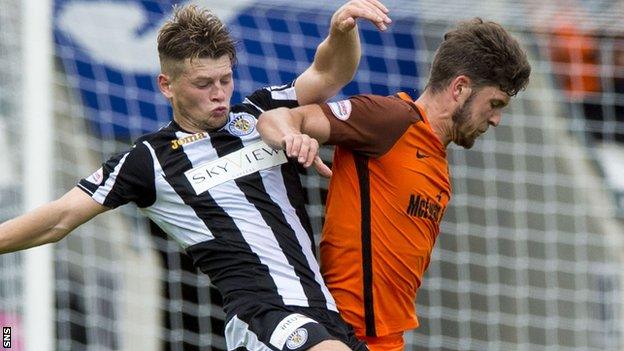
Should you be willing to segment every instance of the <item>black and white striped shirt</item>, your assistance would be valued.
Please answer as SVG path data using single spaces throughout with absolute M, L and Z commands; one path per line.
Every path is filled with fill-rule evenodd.
M 105 163 L 101 169 L 79 182 L 78 186 L 100 204 L 112 208 L 134 201 L 142 212 L 180 244 L 193 259 L 198 268 L 209 275 L 211 280 L 223 295 L 226 314 L 234 311 L 241 301 L 255 300 L 275 304 L 325 308 L 336 311 L 335 303 L 324 283 L 314 253 L 314 244 L 309 220 L 305 211 L 303 190 L 294 161 L 287 160 L 283 151 L 275 151 L 263 143 L 255 127 L 257 117 L 265 110 L 281 107 L 295 107 L 297 102 L 293 83 L 284 86 L 261 89 L 248 96 L 243 103 L 231 107 L 228 122 L 219 130 L 192 134 L 184 131 L 173 121 L 159 131 L 139 138 L 131 150 L 113 157 Z

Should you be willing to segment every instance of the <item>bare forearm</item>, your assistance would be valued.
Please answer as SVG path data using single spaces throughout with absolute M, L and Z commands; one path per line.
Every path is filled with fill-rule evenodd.
M 389 11 L 377 0 L 351 0 L 336 11 L 332 17 L 330 27 L 330 32 L 327 38 L 317 48 L 314 61 L 310 67 L 300 75 L 295 84 L 298 102 L 302 105 L 313 103 L 321 103 L 334 96 L 353 78 L 359 64 L 361 53 L 361 46 L 356 22 L 358 18 L 363 18 L 372 22 L 381 30 L 386 30 L 386 24 L 391 22 L 390 18 L 385 14 Z
M 322 74 L 327 80 L 331 80 L 331 85 L 337 87 L 338 90 L 352 80 L 355 74 L 360 61 L 361 53 L 361 46 L 357 26 L 346 32 L 342 32 L 336 29 L 333 29 L 330 34 L 318 47 L 312 67 Z
M 75 187 L 58 200 L 49 203 L 19 217 L 5 222 L 0 225 L 0 254 L 24 249 L 60 240 L 81 224 L 89 220 L 98 214 L 109 209 L 99 204 L 79 188 Z
M 257 124 L 258 131 L 261 135 L 264 142 L 268 145 L 277 150 L 280 150 L 284 148 L 284 136 L 291 134 L 297 134 L 301 132 L 301 120 L 292 115 L 289 109 L 285 108 L 276 109 L 264 112 L 260 117 Z
M 58 219 L 60 216 L 60 210 L 54 201 L 26 214 L 5 222 L 0 225 L 0 254 L 24 249 L 44 244 L 58 241 L 62 238 L 69 232 L 69 228 L 65 228 L 59 226 Z
M 321 176 L 331 177 L 331 171 L 322 161 L 318 155 L 319 145 L 328 140 L 330 133 L 330 122 L 325 116 L 320 105 L 312 104 L 292 109 L 281 108 L 265 112 L 259 117 L 257 129 L 263 139 L 267 144 L 276 149 L 283 149 L 287 157 L 296 158 L 298 162 L 306 168 L 313 164 Z
M 346 3 L 333 14 L 331 21 L 329 35 L 318 48 L 313 65 L 315 69 L 321 73 L 323 77 L 333 83 L 330 87 L 339 89 L 353 79 L 360 61 L 361 51 L 360 39 L 356 22 L 358 18 L 367 19 L 384 32 L 391 21 L 387 14 L 388 10 L 379 0 L 353 0 Z

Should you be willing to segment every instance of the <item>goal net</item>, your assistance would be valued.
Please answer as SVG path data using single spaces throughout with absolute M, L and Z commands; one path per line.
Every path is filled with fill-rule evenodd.
M 624 8 L 616 1 L 517 2 L 488 0 L 470 4 L 464 1 L 388 0 L 394 24 L 383 34 L 367 23 L 360 24 L 363 55 L 357 75 L 337 98 L 360 93 L 391 94 L 398 91 L 423 91 L 431 58 L 445 31 L 460 21 L 478 16 L 501 23 L 519 38 L 529 55 L 533 70 L 530 86 L 513 99 L 500 126 L 479 140 L 471 151 L 451 146 L 449 153 L 453 197 L 416 303 L 421 326 L 406 335 L 406 350 L 539 350 L 620 350 L 624 348 L 624 229 L 618 199 L 624 191 L 621 174 L 624 157 L 624 42 Z M 94 219 L 54 246 L 56 348 L 60 350 L 225 350 L 220 296 L 205 275 L 198 274 L 174 242 L 166 240 L 159 228 L 138 216 L 135 208 L 127 206 Z M 172 0 L 56 0 L 54 7 L 54 162 L 55 196 L 61 195 L 113 154 L 127 149 L 133 139 L 168 122 L 172 116 L 167 102 L 157 90 L 155 78 L 159 71 L 155 41 L 157 30 L 171 12 Z M 329 0 L 205 1 L 194 2 L 215 9 L 239 42 L 233 104 L 258 87 L 291 81 L 311 63 L 316 47 L 326 35 L 331 14 L 340 4 Z M 20 69 L 20 28 L 19 0 L 0 1 L 0 147 L 7 151 L 0 157 L 5 174 L 0 174 L 0 215 L 3 221 L 21 213 L 20 151 L 10 146 L 23 136 L 13 132 L 20 126 Z M 0 324 L 20 328 L 23 310 L 20 254 L 0 255 Z M 320 234 L 327 181 L 313 174 L 303 175 L 315 234 Z M 333 150 L 324 147 L 322 157 L 330 163 Z

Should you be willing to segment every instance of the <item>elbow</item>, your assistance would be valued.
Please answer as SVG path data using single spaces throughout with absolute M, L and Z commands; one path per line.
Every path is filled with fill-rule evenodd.
M 266 134 L 266 131 L 270 122 L 268 121 L 269 117 L 267 117 L 266 112 L 263 112 L 258 118 L 256 122 L 256 129 L 262 138 L 264 139 L 264 135 Z
M 271 110 L 262 113 L 258 118 L 256 124 L 256 128 L 262 139 L 268 145 L 272 147 L 276 147 L 275 135 L 275 127 L 274 114 L 275 110 Z
M 71 210 L 69 208 L 65 208 L 61 210 L 65 213 L 60 220 L 49 227 L 45 235 L 45 243 L 54 243 L 58 242 L 67 236 L 71 231 L 77 227 L 70 219 L 67 215 L 67 212 Z
M 256 128 L 262 139 L 266 144 L 275 149 L 278 150 L 282 149 L 284 136 L 291 130 L 290 125 L 292 124 L 290 110 L 283 107 L 261 113 L 256 124 Z
M 268 117 L 267 116 L 267 112 L 264 112 L 260 114 L 256 122 L 256 129 L 260 132 L 266 128 L 267 121 Z
M 288 110 L 287 108 L 281 107 L 276 109 L 268 111 L 263 112 L 258 118 L 256 125 L 257 130 L 262 136 L 267 133 L 273 128 L 275 128 L 276 124 L 277 116 L 281 113 Z
M 67 236 L 70 231 L 66 228 L 60 227 L 61 226 L 56 226 L 48 230 L 42 238 L 41 242 L 37 243 L 37 245 L 56 243 L 60 241 Z
M 62 240 L 69 232 L 70 231 L 59 229 L 55 229 L 51 234 L 50 239 L 49 237 L 48 243 L 56 243 Z

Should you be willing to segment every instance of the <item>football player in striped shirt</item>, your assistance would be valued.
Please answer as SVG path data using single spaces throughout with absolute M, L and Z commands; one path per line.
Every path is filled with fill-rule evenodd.
M 236 55 L 234 43 L 222 22 L 210 12 L 191 5 L 177 9 L 172 19 L 164 24 L 159 33 L 158 44 L 161 72 L 158 78 L 159 89 L 172 105 L 173 119 L 167 126 L 138 139 L 130 150 L 112 157 L 96 172 L 80 181 L 76 187 L 58 200 L 0 225 L 0 253 L 14 251 L 60 240 L 76 227 L 103 212 L 131 202 L 182 246 L 200 270 L 208 274 L 223 296 L 226 315 L 225 336 L 228 350 L 316 350 L 366 350 L 366 346 L 355 338 L 353 331 L 339 316 L 335 303 L 323 281 L 314 252 L 314 243 L 309 220 L 305 212 L 303 190 L 297 172 L 297 163 L 262 142 L 256 128 L 257 117 L 263 112 L 278 107 L 289 107 L 324 101 L 335 94 L 351 80 L 359 63 L 360 46 L 356 23 L 357 18 L 369 20 L 383 31 L 390 22 L 386 9 L 378 0 L 352 0 L 337 10 L 332 17 L 328 37 L 319 45 L 313 64 L 293 82 L 279 86 L 257 89 L 240 104 L 230 105 L 233 88 L 233 67 Z

